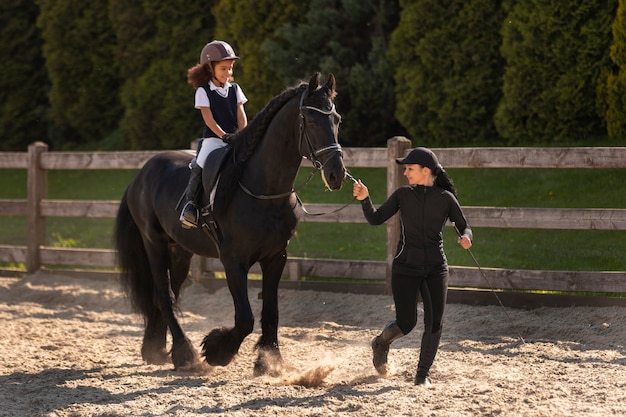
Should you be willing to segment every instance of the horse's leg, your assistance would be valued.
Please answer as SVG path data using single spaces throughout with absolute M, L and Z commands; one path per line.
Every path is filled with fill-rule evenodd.
M 193 254 L 184 250 L 178 244 L 170 244 L 169 250 L 170 258 L 170 286 L 174 296 L 175 304 L 178 300 L 180 295 L 181 288 L 188 276 L 191 259 Z M 176 367 L 186 367 L 198 365 L 198 354 L 188 338 L 183 333 L 182 337 L 177 339 L 173 337 L 172 356 L 172 361 Z M 179 331 L 182 333 L 182 329 Z
M 256 346 L 259 351 L 257 359 L 254 366 L 254 375 L 257 376 L 269 373 L 273 376 L 278 376 L 282 370 L 282 359 L 279 348 L 278 341 L 278 322 L 279 318 L 278 303 L 278 288 L 280 280 L 286 261 L 286 251 L 284 251 L 277 256 L 268 260 L 264 260 L 260 262 L 263 273 L 262 289 L 263 303 L 261 322 L 262 326 L 262 334 Z
M 181 257 L 169 251 L 168 244 L 158 245 L 145 245 L 148 256 L 154 284 L 153 293 L 153 300 L 161 315 L 161 321 L 155 318 L 151 329 L 161 331 L 164 322 L 169 328 L 173 339 L 172 354 L 172 361 L 176 369 L 195 365 L 197 361 L 197 353 L 182 329 L 174 313 L 174 308 L 177 296 L 172 286 L 172 277 L 177 286 L 177 292 L 184 281 L 180 276 L 181 270 L 188 266 L 189 258 Z M 160 344 L 161 335 L 157 333 L 151 337 L 159 336 L 159 340 L 153 339 Z M 142 355 L 146 349 L 146 341 L 144 337 L 144 346 L 142 346 Z M 147 325 L 146 334 L 148 330 Z
M 166 340 L 167 326 L 160 311 L 157 309 L 149 311 L 145 318 L 146 325 L 141 350 L 143 360 L 150 364 L 161 365 L 170 362 L 170 356 L 166 349 Z
M 253 330 L 254 324 L 254 318 L 248 297 L 247 286 L 247 275 L 249 268 L 236 261 L 229 262 L 222 259 L 224 265 L 227 278 L 228 287 L 233 298 L 235 310 L 235 326 L 232 328 L 217 328 L 212 330 L 204 339 L 202 343 L 202 352 L 208 364 L 216 366 L 225 366 L 229 364 L 237 353 L 242 342 Z
M 159 307 L 146 312 L 146 325 L 142 347 L 142 357 L 147 363 L 160 365 L 171 362 L 170 354 L 166 349 L 167 324 Z M 191 258 L 192 255 L 173 245 L 170 248 L 170 284 L 175 300 L 178 300 L 181 287 L 187 277 Z

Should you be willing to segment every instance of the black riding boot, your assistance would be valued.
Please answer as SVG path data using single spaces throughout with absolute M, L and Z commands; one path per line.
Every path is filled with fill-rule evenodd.
M 402 331 L 397 324 L 396 321 L 392 321 L 384 328 L 380 335 L 374 338 L 371 343 L 371 346 L 373 350 L 373 363 L 376 370 L 379 374 L 384 375 L 387 373 L 387 361 L 389 348 L 391 343 L 404 335 Z
M 429 370 L 433 363 L 438 350 L 442 330 L 440 327 L 439 331 L 432 333 L 425 331 L 422 337 L 420 355 L 417 372 L 414 381 L 415 385 L 421 385 L 430 386 L 431 382 L 429 378 Z
M 192 228 L 196 228 L 199 214 L 197 200 L 202 182 L 202 168 L 196 164 L 195 159 L 190 164 L 190 169 L 191 171 L 189 181 L 185 193 L 185 197 L 187 201 L 182 211 L 179 219 L 182 223 L 182 227 L 187 229 Z

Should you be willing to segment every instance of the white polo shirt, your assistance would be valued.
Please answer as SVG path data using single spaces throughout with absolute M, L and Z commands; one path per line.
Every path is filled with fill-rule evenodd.
M 237 101 L 238 104 L 245 104 L 248 100 L 241 88 L 237 85 L 236 87 L 228 81 L 223 87 L 218 87 L 211 81 L 209 85 L 212 91 L 217 91 L 218 94 L 223 97 L 227 97 L 229 88 L 235 88 Z M 206 92 L 204 88 L 197 88 L 195 95 L 195 108 L 210 107 L 210 101 Z

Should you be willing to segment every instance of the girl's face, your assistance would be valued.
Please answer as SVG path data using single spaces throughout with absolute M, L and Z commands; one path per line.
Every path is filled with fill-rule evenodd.
M 405 164 L 404 167 L 404 176 L 407 178 L 410 185 L 424 185 L 431 186 L 433 183 L 430 169 L 426 167 L 423 167 L 418 164 Z
M 217 85 L 222 86 L 228 81 L 232 78 L 234 64 L 234 60 L 226 60 L 222 61 L 218 61 L 213 64 L 214 81 L 217 80 Z

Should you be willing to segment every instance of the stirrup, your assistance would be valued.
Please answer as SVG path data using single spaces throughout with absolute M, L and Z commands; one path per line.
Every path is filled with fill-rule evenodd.
M 188 201 L 183 208 L 179 219 L 181 223 L 182 227 L 186 229 L 197 228 L 197 220 L 199 216 L 198 210 L 196 206 L 192 201 Z M 191 206 L 191 209 L 188 209 L 188 206 Z

